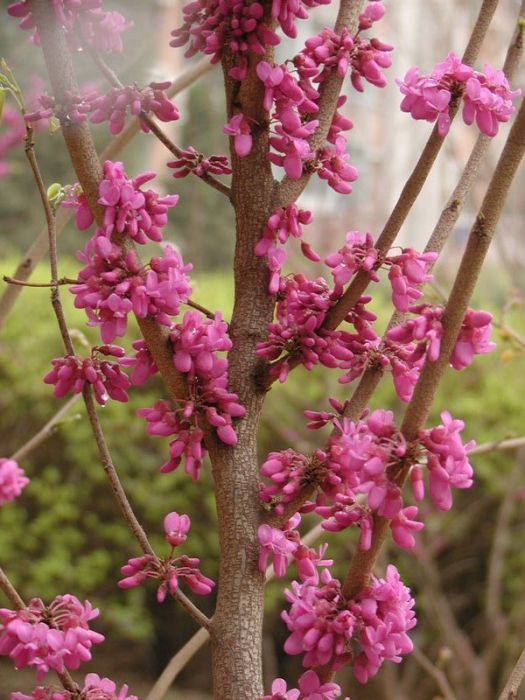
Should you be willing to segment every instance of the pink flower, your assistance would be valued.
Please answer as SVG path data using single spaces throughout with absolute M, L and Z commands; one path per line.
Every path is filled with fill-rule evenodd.
M 242 113 L 238 113 L 232 117 L 228 123 L 223 128 L 223 133 L 224 133 L 234 138 L 234 147 L 235 151 L 239 157 L 245 157 L 251 152 L 252 146 L 252 139 L 250 127 L 248 121 Z
M 363 234 L 356 231 L 349 231 L 346 235 L 346 243 L 338 252 L 330 255 L 325 259 L 325 263 L 332 268 L 332 274 L 334 278 L 335 286 L 335 294 L 341 294 L 343 288 L 360 269 L 367 272 L 373 281 L 379 281 L 376 271 L 381 263 L 378 260 L 378 251 L 375 247 L 374 240 L 370 233 Z
M 26 476 L 24 470 L 19 467 L 16 461 L 8 458 L 0 458 L 0 506 L 17 498 L 30 481 Z
M 387 262 L 390 266 L 389 277 L 392 288 L 392 300 L 396 309 L 403 312 L 407 312 L 412 302 L 422 296 L 420 288 L 423 284 L 430 282 L 434 277 L 427 272 L 439 255 L 434 252 L 420 254 L 412 248 L 405 248 L 400 255 L 387 257 Z
M 492 330 L 492 316 L 489 312 L 483 311 L 476 311 L 472 309 L 468 309 L 465 315 L 462 326 L 452 352 L 450 359 L 450 364 L 457 370 L 461 370 L 469 366 L 473 361 L 475 354 L 486 354 L 492 351 L 497 345 L 490 341 Z
M 327 146 L 317 151 L 316 168 L 319 177 L 324 180 L 337 192 L 341 194 L 349 194 L 352 190 L 351 183 L 358 179 L 358 173 L 357 169 L 348 163 L 349 156 L 346 150 L 346 140 L 344 136 L 337 136 L 334 147 Z
M 176 547 L 185 542 L 187 538 L 187 534 L 191 526 L 191 520 L 187 514 L 180 515 L 176 512 L 171 512 L 165 516 L 164 521 L 165 539 L 172 547 Z
M 95 49 L 104 52 L 118 53 L 122 51 L 121 33 L 132 25 L 120 13 L 113 11 L 107 12 L 101 9 L 102 0 L 61 0 L 52 2 L 52 8 L 60 25 L 64 27 L 69 41 L 75 48 L 80 48 L 85 41 Z M 19 25 L 21 29 L 34 29 L 35 23 L 28 0 L 20 0 L 8 6 L 8 14 L 21 20 Z M 35 29 L 34 40 L 38 43 L 38 35 Z
M 293 689 L 287 690 L 287 685 L 285 680 L 281 678 L 278 678 L 273 681 L 271 689 L 272 695 L 266 695 L 260 700 L 298 700 L 301 692 L 297 689 Z
M 336 700 L 341 694 L 341 690 L 339 685 L 332 682 L 322 683 L 314 670 L 308 670 L 299 679 L 298 683 L 302 700 Z
M 464 102 L 463 117 L 465 123 L 471 125 L 475 119 L 480 131 L 490 137 L 495 136 L 498 132 L 500 122 L 507 122 L 515 111 L 512 100 L 521 95 L 521 90 L 512 91 L 503 71 L 494 69 L 487 63 L 483 72 L 475 74 L 467 80 L 463 97 Z
M 288 559 L 296 550 L 298 546 L 298 542 L 289 538 L 289 532 L 273 528 L 266 524 L 261 524 L 258 529 L 258 536 L 261 547 L 258 565 L 260 571 L 265 571 L 268 563 L 269 554 L 272 554 L 274 572 L 276 577 L 283 577 L 286 573 L 288 565 Z

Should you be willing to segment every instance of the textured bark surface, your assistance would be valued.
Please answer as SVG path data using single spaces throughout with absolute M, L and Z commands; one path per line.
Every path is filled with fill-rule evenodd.
M 212 645 L 214 696 L 217 700 L 258 700 L 262 694 L 262 635 L 264 576 L 257 568 L 258 550 L 257 530 L 261 511 L 258 495 L 259 469 L 257 454 L 257 431 L 265 390 L 260 385 L 260 362 L 255 353 L 257 343 L 265 339 L 268 325 L 272 318 L 274 301 L 268 293 L 268 271 L 265 259 L 254 256 L 254 249 L 271 211 L 274 183 L 267 158 L 268 144 L 267 114 L 262 111 L 262 84 L 255 76 L 254 65 L 238 94 L 227 74 L 230 63 L 226 57 L 224 65 L 229 116 L 235 111 L 241 111 L 253 121 L 253 148 L 249 156 L 241 159 L 231 150 L 234 173 L 232 181 L 232 202 L 236 210 L 235 299 L 230 334 L 233 344 L 230 354 L 229 384 L 247 410 L 246 417 L 237 423 L 238 444 L 232 448 L 217 444 L 210 449 L 215 482 L 221 556 L 217 605 L 212 628 Z

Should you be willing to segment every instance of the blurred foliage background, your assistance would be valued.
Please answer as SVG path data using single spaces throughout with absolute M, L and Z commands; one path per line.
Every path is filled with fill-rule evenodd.
M 472 458 L 477 473 L 474 488 L 455 494 L 455 508 L 447 515 L 425 512 L 426 528 L 414 553 L 388 551 L 380 565 L 392 559 L 414 591 L 420 623 L 413 635 L 418 652 L 398 667 L 389 663 L 365 689 L 357 688 L 349 673 L 342 674 L 344 690 L 356 699 L 429 700 L 444 697 L 435 676 L 445 673 L 458 700 L 472 698 L 472 681 L 481 664 L 496 692 L 525 643 L 524 550 L 525 453 L 495 451 Z M 59 426 L 54 435 L 21 463 L 32 481 L 19 500 L 0 509 L 0 562 L 25 598 L 37 596 L 47 600 L 67 590 L 102 607 L 97 629 L 108 635 L 106 645 L 97 649 L 89 669 L 127 682 L 142 698 L 168 660 L 195 631 L 195 624 L 170 601 L 157 605 L 154 585 L 123 592 L 116 587 L 120 568 L 137 550 L 117 512 L 96 452 L 81 402 Z M 445 409 L 466 421 L 466 436 L 481 443 L 525 434 L 525 397 L 524 346 L 522 221 L 524 205 L 517 183 L 498 234 L 501 240 L 478 287 L 476 304 L 495 313 L 498 349 L 461 373 L 449 371 L 441 388 L 430 423 Z M 109 403 L 100 413 L 116 467 L 155 548 L 163 552 L 162 517 L 171 510 L 189 512 L 193 525 L 186 552 L 202 559 L 205 574 L 217 577 L 218 553 L 212 480 L 208 469 L 195 484 L 181 470 L 164 476 L 157 471 L 167 456 L 167 440 L 148 437 L 135 411 L 163 397 L 162 385 L 156 378 L 131 392 L 129 404 Z M 233 290 L 230 269 L 234 251 L 233 215 L 221 195 L 193 179 L 173 181 L 164 163 L 171 158 L 156 148 L 150 137 L 140 134 L 121 155 L 129 174 L 157 167 L 160 176 L 152 186 L 181 194 L 180 202 L 171 213 L 166 235 L 195 266 L 193 299 L 229 317 Z M 62 351 L 46 289 L 25 289 L 0 333 L 0 456 L 9 456 L 23 444 L 62 406 L 40 380 Z M 358 137 L 351 150 L 362 176 L 350 198 L 336 197 L 314 184 L 305 201 L 321 210 L 307 236 L 322 253 L 337 248 L 350 227 L 376 231 L 385 220 L 391 200 L 404 182 L 382 176 L 383 135 L 366 148 Z M 322 444 L 325 436 L 305 430 L 304 408 L 325 409 L 327 395 L 345 400 L 353 386 L 339 386 L 336 373 L 318 369 L 309 373 L 299 367 L 284 385 L 276 385 L 267 398 L 260 438 L 260 456 L 291 446 L 306 452 Z M 124 82 L 142 82 L 179 74 L 185 65 L 161 53 L 158 38 L 178 10 L 178 3 L 114 2 L 114 6 L 136 21 L 124 39 L 133 50 L 111 61 Z M 44 221 L 21 147 L 9 154 L 10 177 L 0 181 L 1 274 L 11 274 Z M 185 115 L 173 136 L 183 148 L 193 143 L 204 153 L 225 153 L 228 147 L 219 127 L 224 122 L 220 72 L 215 69 L 177 100 Z M 429 235 L 433 213 L 442 207 L 471 137 L 460 130 L 438 161 L 439 188 L 425 191 L 429 208 L 408 220 L 402 236 L 416 247 Z M 286 630 L 278 615 L 283 605 L 283 581 L 268 584 L 265 644 L 267 681 L 279 675 L 294 679 L 300 672 L 299 663 L 281 652 Z M 41 70 L 39 53 L 3 14 L 0 24 L 0 47 L 27 92 L 31 90 L 32 74 Z M 40 133 L 36 146 L 47 183 L 75 180 L 59 134 Z M 436 273 L 437 289 L 447 291 L 456 267 L 465 231 L 484 191 L 482 186 L 472 196 Z M 179 676 L 173 698 L 207 697 L 210 687 L 208 651 L 205 647 Z M 74 277 L 79 266 L 72 255 L 87 239 L 70 224 L 60 239 L 61 275 Z M 63 291 L 67 317 L 80 353 L 99 339 Z M 6 659 L 0 659 L 0 699 L 33 686 L 32 674 L 12 673 Z M 356 536 L 342 533 L 321 539 L 329 541 L 336 574 L 343 575 Z M 517 3 L 506 1 L 486 50 L 501 52 L 510 30 Z M 356 98 L 356 112 L 366 133 L 367 115 L 391 97 L 378 91 Z M 386 377 L 371 405 L 391 409 L 401 416 L 403 409 Z M 414 157 L 429 128 L 406 119 L 404 138 Z M 387 289 L 379 284 L 373 303 L 382 330 L 391 311 Z M 76 61 L 83 81 L 100 81 L 81 54 Z M 289 268 L 323 274 L 292 254 Z M 100 150 L 109 140 L 104 124 L 93 130 Z M 32 277 L 36 282 L 50 279 L 45 261 Z M 470 17 L 473 2 L 448 3 Z M 445 12 L 440 31 L 450 30 L 455 15 Z M 213 613 L 212 596 L 198 601 L 207 614 Z M 132 323 L 125 344 L 139 336 Z M 432 53 L 427 68 L 442 56 Z M 305 518 L 305 532 L 315 522 Z M 429 13 L 439 4 L 431 0 Z

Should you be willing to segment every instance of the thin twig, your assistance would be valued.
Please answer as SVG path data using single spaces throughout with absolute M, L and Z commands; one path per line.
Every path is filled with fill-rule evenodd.
M 79 280 L 74 280 L 70 278 L 64 277 L 59 279 L 54 282 L 46 283 L 31 283 L 5 275 L 4 274 L 3 280 L 9 284 L 29 287 L 38 288 L 52 288 L 58 286 L 77 284 Z
M 183 155 L 183 150 L 176 146 L 160 127 L 156 121 L 145 111 L 141 111 L 139 118 L 165 147 L 174 155 L 180 159 Z M 116 74 L 105 62 L 97 52 L 92 49 L 87 44 L 86 49 L 93 61 L 105 77 L 112 87 L 120 89 L 125 87 Z M 210 174 L 206 173 L 199 175 L 192 169 L 191 173 L 231 200 L 231 191 L 229 187 Z
M 498 700 L 517 700 L 518 691 L 525 676 L 525 650 L 523 650 L 511 673 L 505 686 L 498 698 Z
M 473 455 L 483 454 L 489 452 L 516 449 L 525 446 L 525 436 L 520 436 L 522 437 L 505 439 L 484 443 L 473 448 L 469 452 L 469 457 Z
M 64 417 L 71 409 L 75 405 L 79 402 L 81 395 L 77 393 L 67 401 L 43 427 L 11 456 L 12 459 L 18 462 L 26 457 L 30 453 L 56 432 L 57 429 Z
M 412 655 L 417 664 L 430 676 L 434 679 L 441 692 L 443 695 L 444 700 L 458 700 L 452 688 L 444 671 L 435 665 L 423 652 L 420 648 L 414 645 L 412 652 Z

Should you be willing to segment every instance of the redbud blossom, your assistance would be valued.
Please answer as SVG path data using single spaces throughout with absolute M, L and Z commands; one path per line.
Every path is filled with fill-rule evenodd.
M 30 481 L 26 476 L 24 470 L 19 467 L 16 461 L 8 458 L 0 458 L 0 506 L 17 498 Z

